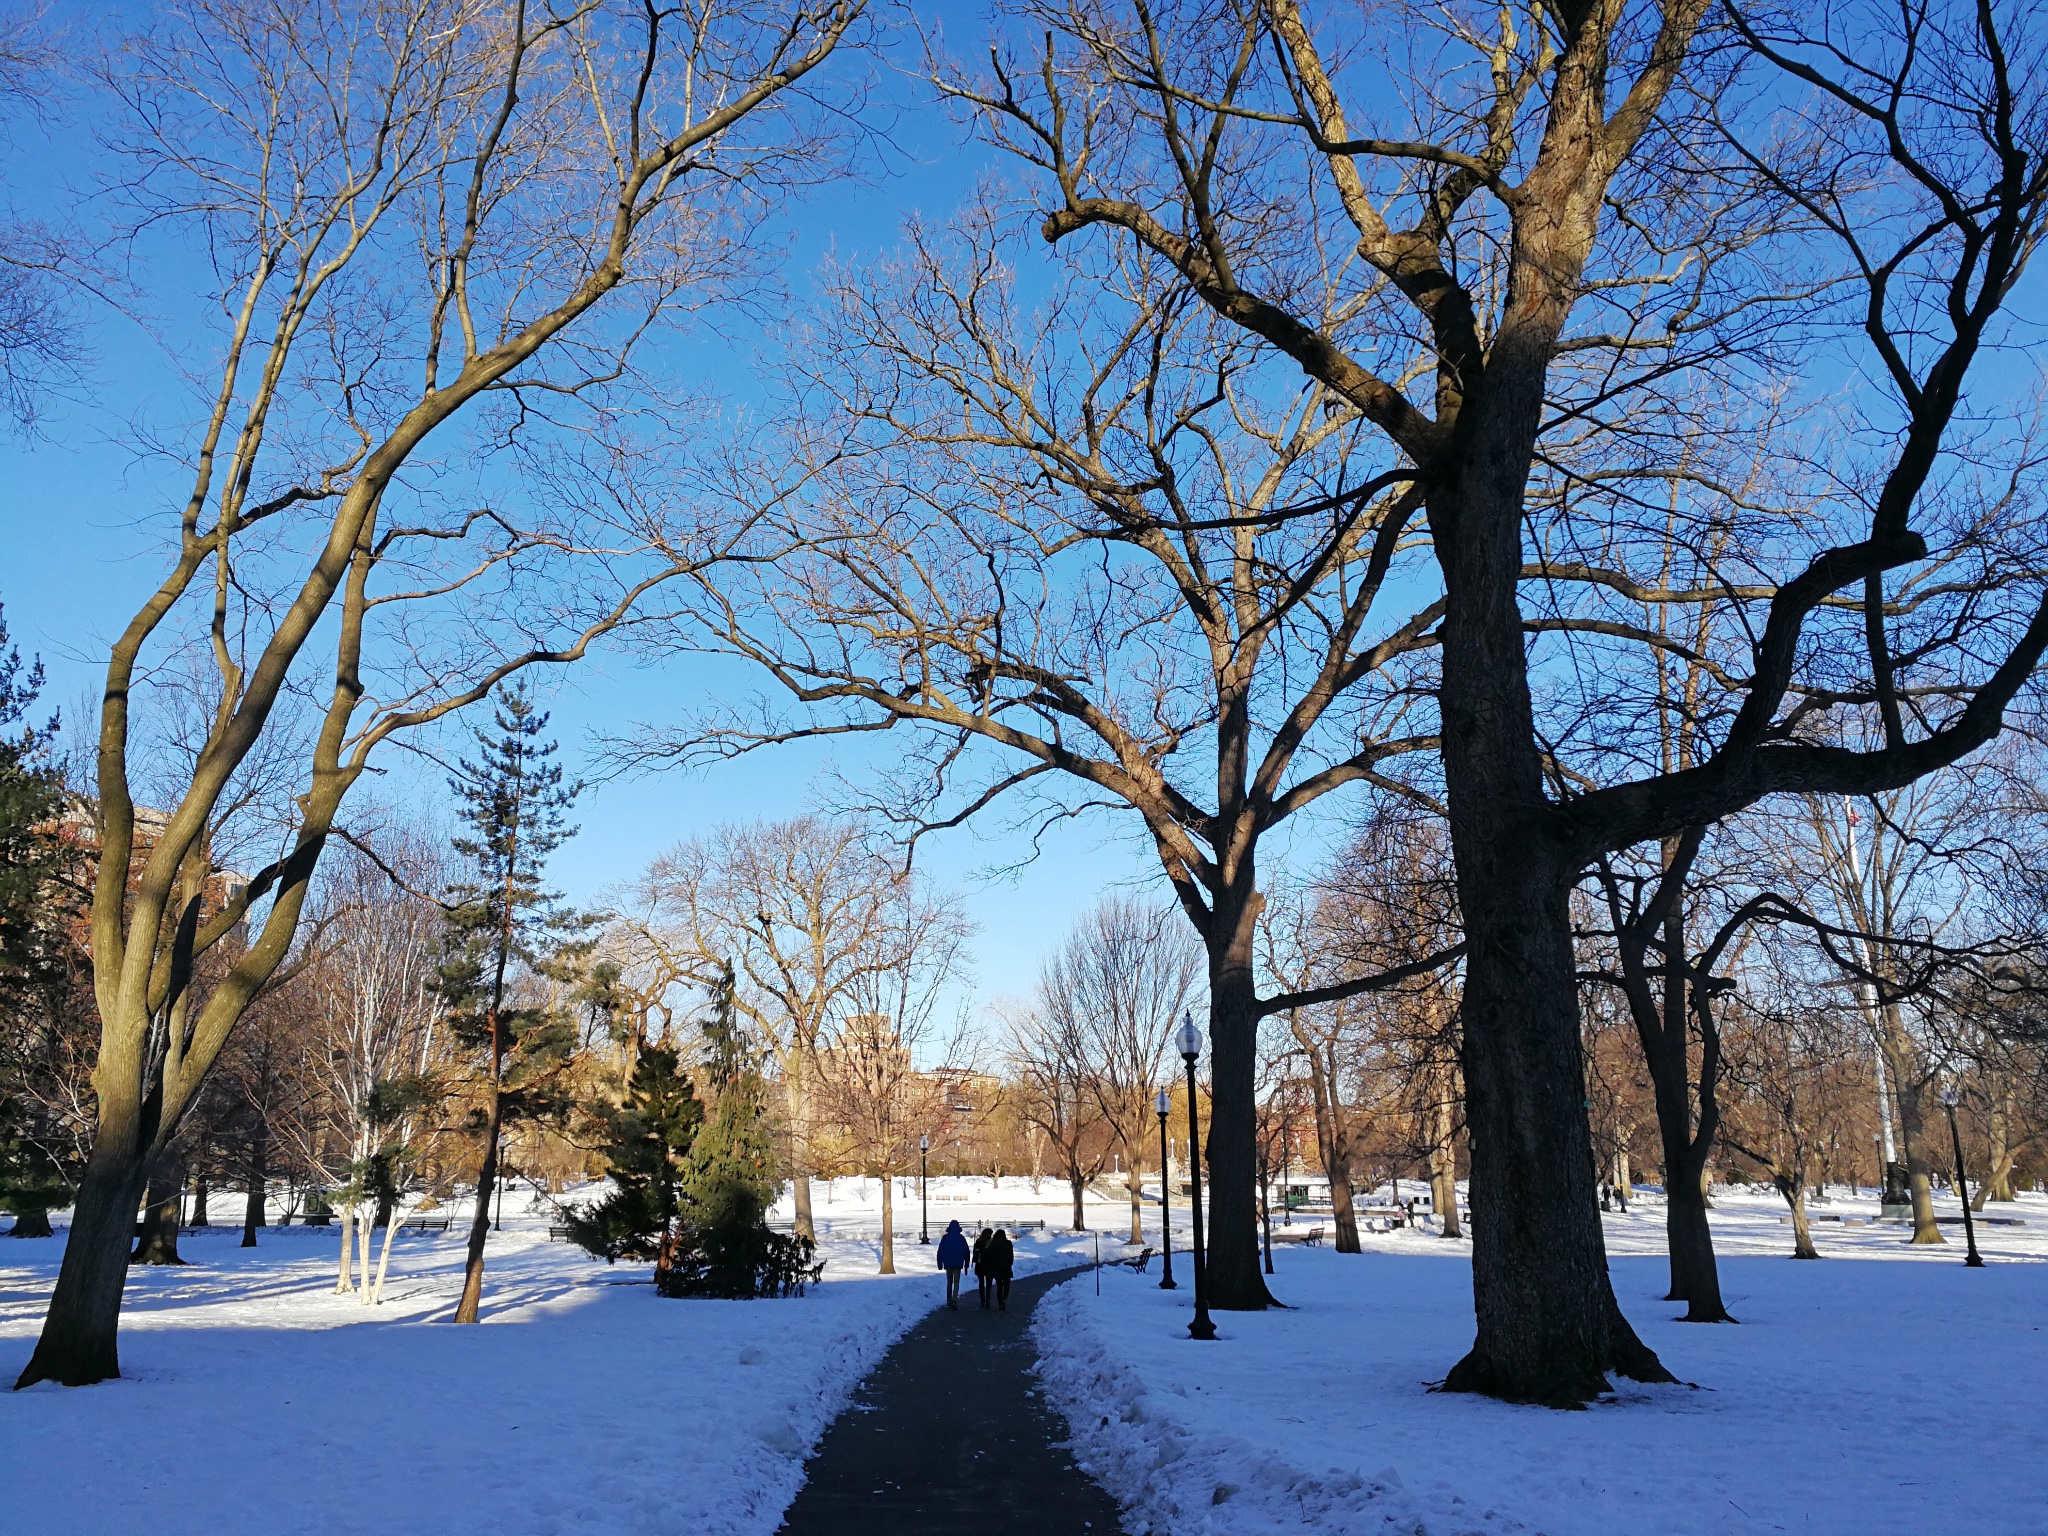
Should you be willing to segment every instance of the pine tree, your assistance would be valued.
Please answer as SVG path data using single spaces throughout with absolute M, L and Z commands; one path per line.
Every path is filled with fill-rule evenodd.
M 24 665 L 0 617 L 0 732 L 20 724 L 19 734 L 0 734 L 0 1204 L 16 1215 L 11 1236 L 50 1236 L 48 1209 L 69 1203 L 72 1182 L 79 1170 L 75 1141 L 44 1109 L 68 1095 L 37 1090 L 55 1086 L 67 1063 L 63 1025 L 77 1001 L 77 973 L 84 966 L 83 944 L 71 929 L 78 903 L 64 898 L 76 889 L 66 878 L 79 854 L 59 826 L 64 798 L 61 771 L 48 759 L 56 718 L 40 728 L 22 723 L 40 694 L 44 674 L 39 661 Z
M 471 866 L 472 878 L 451 888 L 446 953 L 436 984 L 457 1039 L 486 1056 L 485 1102 L 475 1118 L 482 1145 L 464 1286 L 455 1322 L 477 1322 L 492 1195 L 500 1176 L 501 1145 L 506 1121 L 558 1117 L 569 1107 L 558 1080 L 575 1053 L 576 1029 L 559 1008 L 525 1001 L 516 984 L 523 976 L 566 980 L 588 946 L 593 917 L 566 909 L 542 881 L 546 859 L 576 831 L 565 820 L 582 786 L 564 783 L 562 767 L 550 761 L 559 744 L 540 740 L 548 720 L 520 689 L 499 694 L 495 733 L 478 731 L 479 761 L 463 760 L 450 783 L 469 834 L 452 840 L 454 849 Z
M 571 1238 L 588 1251 L 611 1262 L 621 1258 L 652 1260 L 664 1268 L 672 1247 L 687 1162 L 705 1113 L 676 1050 L 650 1043 L 641 1047 L 623 1105 L 598 1111 L 609 1128 L 606 1153 L 613 1191 L 586 1211 L 569 1213 L 567 1220 Z

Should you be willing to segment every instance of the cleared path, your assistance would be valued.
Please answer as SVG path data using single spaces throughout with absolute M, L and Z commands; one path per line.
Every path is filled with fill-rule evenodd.
M 827 1432 L 806 1469 L 807 1479 L 780 1528 L 788 1536 L 1112 1536 L 1121 1529 L 1115 1504 L 1056 1443 L 1068 1436 L 1064 1420 L 1042 1404 L 1031 1369 L 1036 1359 L 1027 1329 L 1031 1312 L 1046 1289 L 1077 1272 L 1071 1268 L 1017 1279 L 1006 1311 L 981 1311 L 968 1275 L 959 1312 L 942 1307 L 903 1337 L 863 1383 L 854 1401 Z

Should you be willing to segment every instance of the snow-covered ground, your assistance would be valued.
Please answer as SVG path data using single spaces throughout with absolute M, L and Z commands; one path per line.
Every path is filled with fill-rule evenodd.
M 1408 1229 L 1369 1237 L 1363 1257 L 1286 1247 L 1274 1285 L 1289 1311 L 1219 1315 L 1220 1343 L 1189 1343 L 1185 1212 L 1177 1210 L 1178 1292 L 1117 1269 L 1063 1286 L 1037 1312 L 1050 1396 L 1069 1414 L 1078 1455 L 1128 1507 L 1132 1532 L 1233 1536 L 1299 1531 L 1655 1536 L 1713 1532 L 2048 1533 L 2048 1197 L 1997 1210 L 2027 1223 L 1979 1230 L 1990 1268 L 1966 1271 L 1960 1245 L 1913 1250 L 1897 1228 L 1815 1223 L 1823 1263 L 1795 1263 L 1775 1199 L 1729 1192 L 1713 1216 L 1735 1328 L 1682 1326 L 1665 1302 L 1661 1206 L 1607 1218 L 1616 1287 L 1639 1330 L 1690 1387 L 1631 1388 L 1581 1414 L 1518 1408 L 1427 1391 L 1471 1341 L 1468 1247 Z M 492 1236 L 484 1327 L 449 1327 L 460 1271 L 460 1233 L 401 1236 L 382 1308 L 331 1293 L 339 1229 L 271 1228 L 247 1251 L 231 1227 L 186 1234 L 187 1268 L 133 1271 L 123 1332 L 124 1381 L 0 1395 L 1 1532 L 63 1536 L 145 1527 L 165 1536 L 437 1536 L 470 1529 L 525 1536 L 769 1535 L 799 1483 L 803 1458 L 873 1362 L 941 1296 L 912 1186 L 895 1201 L 899 1277 L 875 1277 L 879 1188 L 845 1179 L 816 1199 L 829 1278 L 803 1300 L 749 1303 L 669 1302 L 653 1297 L 646 1266 L 605 1266 L 545 1237 L 550 1212 L 507 1200 L 505 1232 Z M 0 1242 L 0 1368 L 10 1379 L 27 1359 L 61 1250 L 61 1239 Z M 1063 1223 L 1064 1185 L 933 1180 L 932 1234 L 949 1219 Z M 1027 1270 L 1087 1256 L 1095 1241 L 1050 1231 L 1019 1245 Z M 1117 1197 L 1088 1203 L 1090 1221 L 1116 1231 L 1127 1209 Z M 1872 1216 L 1875 1205 L 1836 1197 L 1825 1213 Z
M 1739 1326 L 1683 1325 L 1667 1302 L 1660 1204 L 1606 1218 L 1616 1291 L 1639 1332 L 1687 1386 L 1626 1389 L 1584 1413 L 1562 1413 L 1428 1391 L 1471 1342 L 1469 1246 L 1406 1230 L 1368 1238 L 1361 1257 L 1295 1247 L 1277 1252 L 1274 1289 L 1290 1310 L 1218 1316 L 1220 1342 L 1196 1345 L 1185 1337 L 1193 1297 L 1184 1267 L 1176 1293 L 1121 1270 L 1055 1291 L 1035 1314 L 1049 1395 L 1068 1413 L 1079 1458 L 1125 1504 L 1130 1530 L 1188 1536 L 1290 1532 L 1542 1532 L 1549 1536 L 1672 1536 L 1783 1531 L 1868 1536 L 2048 1532 L 2048 1198 L 1991 1209 L 2027 1225 L 1979 1227 L 1987 1269 L 1966 1270 L 1959 1226 L 1945 1248 L 1910 1248 L 1901 1229 L 1815 1223 L 1822 1262 L 1792 1262 L 1782 1201 L 1729 1192 L 1713 1214 L 1725 1298 Z M 1876 1205 L 1837 1196 L 1825 1213 L 1872 1216 Z
M 823 1221 L 827 1280 L 802 1299 L 754 1302 L 666 1301 L 653 1294 L 647 1265 L 608 1266 L 546 1236 L 550 1213 L 507 1199 L 504 1231 L 491 1237 L 483 1326 L 448 1326 L 461 1281 L 462 1233 L 399 1236 L 381 1308 L 333 1293 L 339 1228 L 266 1228 L 255 1250 L 240 1249 L 235 1227 L 185 1233 L 181 1246 L 189 1267 L 132 1269 L 122 1330 L 123 1380 L 92 1388 L 0 1392 L 0 1460 L 7 1487 L 0 1528 L 11 1536 L 91 1536 L 142 1528 L 164 1536 L 440 1536 L 471 1530 L 514 1536 L 768 1536 L 800 1484 L 802 1461 L 859 1380 L 903 1331 L 943 1298 L 929 1250 L 898 1238 L 898 1277 L 876 1277 L 877 1214 L 848 1184 Z M 0 1243 L 0 1370 L 10 1382 L 28 1359 L 62 1252 L 58 1238 Z M 1056 1235 L 1022 1242 L 1023 1269 L 1064 1261 Z

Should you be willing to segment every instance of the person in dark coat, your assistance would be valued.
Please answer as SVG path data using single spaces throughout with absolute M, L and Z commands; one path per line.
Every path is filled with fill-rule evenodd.
M 984 1267 L 984 1259 L 993 1234 L 990 1228 L 983 1226 L 974 1241 L 972 1249 L 972 1266 L 977 1279 L 980 1306 L 984 1309 L 990 1308 L 992 1280 Z
M 937 1247 L 936 1254 L 937 1265 L 945 1272 L 947 1279 L 946 1293 L 948 1307 L 957 1310 L 962 1271 L 969 1262 L 969 1246 L 958 1220 L 950 1222 Z
M 991 1239 L 982 1261 L 982 1273 L 992 1281 L 999 1309 L 1006 1310 L 1014 1269 L 1014 1247 L 1005 1230 L 999 1228 Z

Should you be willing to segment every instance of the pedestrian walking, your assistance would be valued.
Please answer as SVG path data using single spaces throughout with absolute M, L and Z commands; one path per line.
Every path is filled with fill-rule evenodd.
M 978 1283 L 979 1302 L 982 1309 L 989 1309 L 991 1302 L 992 1279 L 985 1268 L 984 1260 L 993 1235 L 991 1229 L 984 1224 L 974 1241 L 972 1251 L 972 1267 Z
M 983 1272 L 992 1280 L 998 1308 L 1006 1311 L 1014 1269 L 1014 1247 L 1005 1229 L 998 1229 L 991 1239 L 983 1259 Z
M 969 1261 L 969 1246 L 958 1220 L 952 1220 L 937 1246 L 936 1261 L 947 1277 L 946 1293 L 948 1306 L 957 1311 L 962 1272 Z

